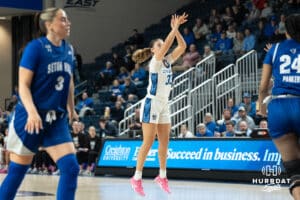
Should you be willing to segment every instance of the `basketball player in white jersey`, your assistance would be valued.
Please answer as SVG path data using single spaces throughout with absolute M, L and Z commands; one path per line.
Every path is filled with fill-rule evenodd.
M 138 63 L 142 63 L 152 57 L 152 58 L 149 64 L 149 83 L 146 96 L 142 103 L 141 110 L 141 114 L 140 118 L 142 123 L 143 137 L 143 143 L 140 148 L 137 160 L 136 170 L 134 175 L 131 179 L 131 184 L 135 192 L 144 197 L 145 195 L 142 185 L 142 172 L 145 160 L 157 134 L 159 142 L 159 151 L 158 149 L 160 169 L 159 175 L 155 178 L 155 182 L 166 192 L 170 194 L 170 190 L 168 186 L 168 181 L 166 175 L 166 163 L 169 137 L 171 126 L 170 113 L 169 111 L 168 100 L 172 85 L 172 73 L 171 64 L 173 63 L 185 52 L 186 44 L 178 29 L 180 25 L 184 24 L 187 20 L 187 16 L 185 13 L 181 16 L 173 15 L 171 21 L 171 28 L 172 28 L 164 42 L 162 39 L 155 39 L 150 42 L 150 47 L 138 50 L 133 55 L 133 60 Z M 178 45 L 170 54 L 166 55 L 176 38 Z

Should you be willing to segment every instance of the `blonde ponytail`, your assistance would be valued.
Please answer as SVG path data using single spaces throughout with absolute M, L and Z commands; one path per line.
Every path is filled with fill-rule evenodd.
M 132 60 L 136 63 L 140 64 L 144 62 L 149 59 L 152 55 L 151 48 L 145 48 L 143 49 L 139 49 L 134 52 L 132 56 Z

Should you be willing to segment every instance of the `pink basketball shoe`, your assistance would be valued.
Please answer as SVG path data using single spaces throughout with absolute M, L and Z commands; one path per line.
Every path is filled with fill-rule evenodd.
M 134 191 L 138 194 L 142 196 L 145 196 L 144 190 L 143 189 L 142 182 L 141 178 L 140 180 L 135 180 L 133 176 L 130 180 L 131 184 L 131 185 Z
M 171 192 L 168 185 L 168 179 L 166 178 L 160 178 L 159 174 L 154 180 L 161 188 L 161 189 L 170 194 Z

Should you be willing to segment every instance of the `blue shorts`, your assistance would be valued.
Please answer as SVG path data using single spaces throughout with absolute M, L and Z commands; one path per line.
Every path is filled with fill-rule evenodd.
M 275 139 L 280 137 L 288 133 L 294 133 L 300 136 L 300 98 L 277 98 L 279 99 L 274 99 L 269 103 L 268 108 L 268 126 L 270 134 L 271 137 Z
M 71 134 L 69 130 L 67 117 L 65 113 L 59 113 L 61 114 L 56 113 L 56 120 L 53 120 L 51 123 L 46 121 L 46 119 L 48 112 L 39 112 L 41 118 L 43 123 L 43 129 L 37 134 L 35 133 L 31 134 L 25 131 L 25 127 L 27 120 L 27 113 L 25 109 L 21 104 L 17 104 L 16 108 L 9 126 L 9 131 L 7 145 L 8 150 L 15 153 L 19 155 L 32 155 L 37 152 L 39 147 L 49 147 L 68 142 L 72 142 Z

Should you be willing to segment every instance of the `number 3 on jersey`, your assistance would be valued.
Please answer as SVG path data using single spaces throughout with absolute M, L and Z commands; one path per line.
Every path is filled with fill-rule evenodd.
M 64 84 L 63 86 L 64 82 L 64 77 L 63 76 L 59 76 L 57 79 L 57 85 L 56 83 L 55 88 L 58 92 L 59 91 L 63 90 Z
M 299 55 L 295 58 L 292 60 L 291 56 L 287 55 L 282 55 L 280 58 L 280 63 L 281 61 L 280 68 L 280 74 L 290 74 L 292 69 L 296 71 L 296 73 L 300 73 L 300 55 Z

